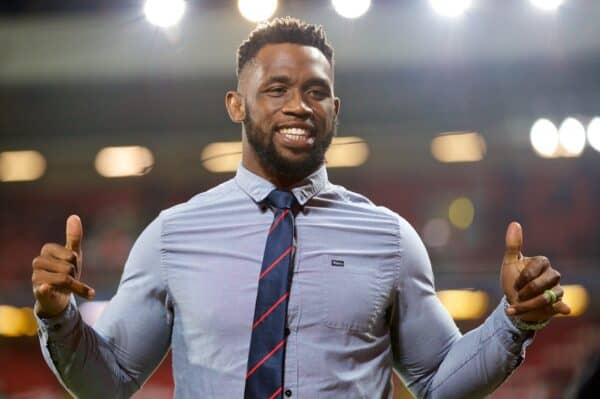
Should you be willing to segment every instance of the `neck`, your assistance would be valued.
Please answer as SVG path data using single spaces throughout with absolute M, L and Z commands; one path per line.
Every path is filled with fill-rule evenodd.
M 242 164 L 246 169 L 270 182 L 278 188 L 282 189 L 286 189 L 291 187 L 297 184 L 303 180 L 306 176 L 298 178 L 292 178 L 274 173 L 268 168 L 263 165 L 260 161 L 255 161 L 249 160 L 243 157 Z

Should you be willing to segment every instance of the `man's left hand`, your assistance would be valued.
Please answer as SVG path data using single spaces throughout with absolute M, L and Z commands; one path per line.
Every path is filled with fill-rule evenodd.
M 501 282 L 502 288 L 510 305 L 506 310 L 507 314 L 526 322 L 538 322 L 546 320 L 558 314 L 570 314 L 570 307 L 562 301 L 563 290 L 559 284 L 561 274 L 551 266 L 548 258 L 543 256 L 525 257 L 521 252 L 523 239 L 522 229 L 519 223 L 513 221 L 508 227 L 506 234 L 506 248 L 501 271 Z M 556 295 L 556 302 L 552 303 L 553 297 L 544 291 L 550 290 Z

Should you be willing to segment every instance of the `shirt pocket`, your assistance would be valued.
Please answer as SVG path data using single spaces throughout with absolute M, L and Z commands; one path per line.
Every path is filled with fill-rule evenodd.
M 325 323 L 327 327 L 362 332 L 371 331 L 376 323 L 382 295 L 382 283 L 379 269 L 373 259 L 366 256 L 340 256 L 324 255 L 321 264 L 324 263 L 323 294 L 325 314 Z

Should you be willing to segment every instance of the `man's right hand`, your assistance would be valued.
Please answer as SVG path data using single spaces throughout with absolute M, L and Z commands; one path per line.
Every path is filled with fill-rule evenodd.
M 33 270 L 32 279 L 34 295 L 36 299 L 35 310 L 36 314 L 42 317 L 52 317 L 58 315 L 67 307 L 71 292 L 87 299 L 92 299 L 95 294 L 94 289 L 79 281 L 82 267 L 82 255 L 81 244 L 83 233 L 81 219 L 76 215 L 70 215 L 66 222 L 66 246 L 54 243 L 47 243 L 42 247 L 40 255 L 32 261 Z

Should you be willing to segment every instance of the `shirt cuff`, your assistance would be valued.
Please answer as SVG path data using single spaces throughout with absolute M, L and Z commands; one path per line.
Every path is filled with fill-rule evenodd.
M 53 317 L 42 317 L 33 312 L 38 324 L 40 337 L 46 341 L 49 339 L 53 341 L 58 341 L 67 336 L 73 331 L 80 320 L 80 315 L 73 295 L 71 295 L 69 303 L 63 312 Z
M 517 353 L 524 357 L 525 350 L 531 343 L 535 334 L 531 331 L 521 330 L 515 326 L 506 313 L 506 309 L 508 302 L 504 296 L 493 313 L 494 323 L 494 327 L 496 331 L 496 336 L 504 348 L 508 351 L 516 355 Z

